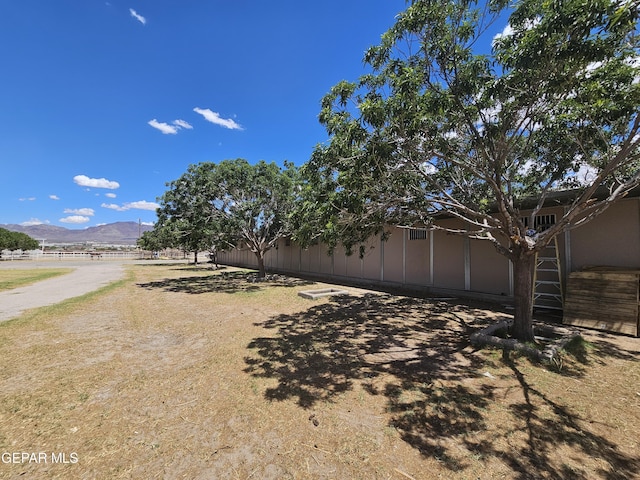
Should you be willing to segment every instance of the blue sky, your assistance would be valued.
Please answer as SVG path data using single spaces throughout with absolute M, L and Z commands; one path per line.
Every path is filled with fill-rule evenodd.
M 166 190 L 165 183 L 179 177 L 191 163 L 242 157 L 251 162 L 290 160 L 299 165 L 307 161 L 315 145 L 326 140 L 326 131 L 317 121 L 321 97 L 341 79 L 356 80 L 364 71 L 362 55 L 393 24 L 395 15 L 406 7 L 404 0 L 329 0 L 310 2 L 295 0 L 127 0 L 17 0 L 0 2 L 0 59 L 2 70 L 0 101 L 0 224 L 24 224 L 43 223 L 77 229 L 119 221 L 155 221 L 154 202 Z

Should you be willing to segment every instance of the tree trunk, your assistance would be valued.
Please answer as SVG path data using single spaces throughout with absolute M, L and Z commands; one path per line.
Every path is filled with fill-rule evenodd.
M 198 251 L 196 251 L 198 250 L 194 251 L 194 265 L 197 265 L 198 263 Z
M 533 324 L 532 320 L 533 310 L 533 277 L 535 266 L 535 255 L 522 252 L 513 262 L 514 266 L 514 320 L 512 330 L 512 336 L 521 341 L 534 341 Z
M 256 255 L 258 263 L 258 278 L 264 278 L 266 275 L 266 271 L 264 263 L 264 257 L 262 253 L 263 252 L 255 252 Z

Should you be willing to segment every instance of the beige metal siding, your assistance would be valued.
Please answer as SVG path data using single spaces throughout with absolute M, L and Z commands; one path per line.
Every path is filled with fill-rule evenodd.
M 346 271 L 346 276 L 356 279 L 362 279 L 362 263 L 359 257 L 357 248 L 356 247 L 351 255 L 345 257 Z
M 335 249 L 333 257 L 334 259 L 334 275 L 341 276 L 347 276 L 347 257 L 345 253 L 345 250 L 343 246 L 338 245 Z
M 430 283 L 429 268 L 430 236 L 434 232 L 428 232 L 427 239 L 409 240 L 409 232 L 407 232 L 406 248 L 405 259 L 406 283 L 409 284 L 425 286 Z
M 395 228 L 392 231 L 390 236 L 384 244 L 384 280 L 387 281 L 400 283 L 404 281 L 403 274 L 403 229 Z
M 579 270 L 587 266 L 611 266 L 631 268 L 640 268 L 640 200 L 636 198 L 623 200 L 611 206 L 603 213 L 585 225 L 571 231 L 571 249 L 572 271 Z
M 364 256 L 362 260 L 362 272 L 363 278 L 371 280 L 380 280 L 381 264 L 381 252 L 382 254 L 381 244 L 379 236 L 376 236 L 365 243 L 365 249 Z M 359 254 L 356 251 L 356 256 Z
M 491 242 L 484 240 L 470 240 L 469 244 L 470 252 L 470 288 L 472 291 L 488 293 L 509 296 L 509 262 L 506 257 L 498 253 Z
M 302 249 L 296 245 L 296 249 L 298 250 L 299 267 L 299 271 L 304 272 L 308 272 L 312 271 L 311 268 L 312 254 L 311 249 L 307 248 L 308 249 Z
M 319 249 L 320 267 L 319 272 L 322 274 L 331 275 L 333 272 L 333 255 L 330 255 L 325 247 L 319 244 L 318 249 Z
M 434 231 L 434 286 L 441 288 L 446 288 L 464 290 L 465 285 L 464 264 L 464 240 L 462 236 L 454 235 L 439 231 Z M 459 228 L 462 226 L 460 222 L 452 220 L 446 220 L 440 223 L 447 228 Z

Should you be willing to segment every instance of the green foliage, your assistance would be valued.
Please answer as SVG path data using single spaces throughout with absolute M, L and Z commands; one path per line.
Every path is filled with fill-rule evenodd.
M 37 240 L 22 232 L 15 232 L 0 228 L 0 252 L 3 250 L 8 250 L 12 251 L 19 250 L 25 251 L 34 250 L 39 248 L 39 244 Z
M 178 240 L 174 235 L 175 232 L 169 227 L 165 226 L 157 226 L 151 231 L 143 232 L 142 236 L 137 240 L 137 245 L 144 250 L 155 252 L 160 251 L 166 248 L 170 248 L 175 246 L 179 246 Z
M 640 54 L 638 40 L 638 2 L 617 2 L 606 0 L 522 0 L 512 3 L 502 0 L 483 2 L 463 0 L 442 1 L 414 0 L 378 44 L 367 51 L 364 58 L 371 71 L 355 82 L 340 81 L 322 100 L 319 118 L 330 136 L 329 142 L 317 147 L 310 162 L 305 166 L 301 205 L 294 214 L 302 243 L 322 240 L 332 245 L 342 242 L 349 248 L 392 224 L 423 224 L 442 229 L 433 219 L 444 215 L 462 220 L 461 227 L 449 232 L 491 241 L 498 251 L 512 260 L 517 270 L 531 267 L 527 259 L 565 228 L 587 222 L 640 183 L 640 117 Z M 573 188 L 573 200 L 555 226 L 535 238 L 527 235 L 520 209 L 533 207 L 532 218 L 554 190 Z M 500 36 L 487 37 L 492 27 L 509 12 L 509 25 Z M 479 50 L 486 40 L 491 41 L 492 49 Z
M 219 251 L 235 247 L 243 243 L 257 256 L 263 275 L 264 271 L 263 261 L 265 253 L 274 246 L 277 240 L 290 232 L 289 215 L 293 204 L 298 175 L 297 169 L 287 161 L 283 169 L 274 163 L 259 162 L 253 166 L 243 159 L 235 159 L 217 163 L 206 162 L 190 166 L 185 174 L 169 184 L 169 189 L 160 200 L 159 219 L 156 230 L 164 229 L 163 238 L 176 245 L 180 245 L 192 251 L 214 250 Z
M 285 161 L 284 170 L 274 163 L 259 162 L 253 166 L 243 159 L 223 161 L 216 165 L 211 174 L 213 188 L 212 205 L 214 218 L 223 233 L 238 243 L 244 243 L 257 257 L 261 277 L 264 276 L 264 254 L 274 246 L 277 241 L 290 233 L 290 225 L 289 216 L 293 206 L 298 178 L 298 172 L 293 164 Z
M 153 250 L 169 247 L 179 247 L 186 251 L 196 252 L 208 250 L 216 241 L 217 224 L 213 220 L 211 209 L 211 201 L 210 164 L 190 165 L 186 172 L 179 178 L 167 184 L 169 188 L 159 200 L 158 221 L 151 234 L 142 237 L 142 242 L 148 242 L 150 246 L 160 247 Z
M 467 235 L 490 239 L 502 253 L 511 257 L 521 255 L 518 248 L 502 249 L 513 238 L 526 245 L 520 205 L 532 196 L 539 197 L 539 208 L 551 190 L 577 186 L 577 201 L 548 237 L 556 234 L 564 225 L 584 220 L 608 205 L 592 201 L 599 186 L 610 188 L 607 202 L 621 197 L 640 182 L 637 109 L 640 102 L 640 65 L 637 36 L 638 2 L 619 3 L 602 0 L 574 0 L 563 2 L 523 0 L 513 5 L 507 31 L 493 39 L 491 52 L 474 50 L 488 30 L 505 12 L 508 1 L 478 2 L 455 0 L 445 2 L 415 1 L 397 18 L 397 22 L 364 57 L 372 71 L 355 82 L 340 82 L 322 99 L 320 117 L 330 136 L 330 143 L 318 146 L 304 172 L 307 188 L 302 190 L 305 202 L 297 213 L 301 225 L 315 225 L 316 238 L 351 245 L 381 230 L 380 224 L 420 222 L 430 224 L 435 216 L 445 214 L 463 219 Z M 313 241 L 310 234 L 302 230 L 300 240 Z M 578 173 L 591 175 L 586 181 Z

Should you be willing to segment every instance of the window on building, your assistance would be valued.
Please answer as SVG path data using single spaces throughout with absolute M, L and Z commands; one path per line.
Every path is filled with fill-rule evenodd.
M 427 230 L 425 229 L 410 229 L 409 232 L 409 240 L 423 240 L 427 239 Z
M 539 215 L 535 216 L 533 229 L 539 232 L 546 230 L 556 223 L 556 214 L 547 214 L 545 215 Z M 524 217 L 523 220 L 524 226 L 529 229 L 529 217 Z

